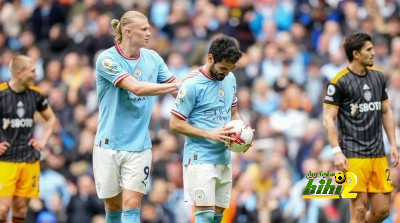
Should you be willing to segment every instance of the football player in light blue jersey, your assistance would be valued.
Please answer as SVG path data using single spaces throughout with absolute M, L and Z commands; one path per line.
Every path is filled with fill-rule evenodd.
M 147 17 L 138 11 L 128 11 L 118 20 L 113 20 L 111 23 L 115 31 L 115 46 L 106 50 L 99 55 L 96 62 L 97 88 L 99 104 L 99 122 L 94 144 L 93 161 L 97 195 L 105 201 L 106 215 L 106 223 L 120 223 L 122 212 L 124 216 L 124 222 L 135 223 L 140 223 L 140 207 L 142 198 L 146 191 L 147 181 L 149 177 L 151 162 L 151 142 L 148 129 L 154 101 L 153 95 L 168 93 L 176 95 L 178 87 L 174 77 L 169 71 L 165 63 L 156 52 L 144 48 L 148 43 L 151 33 Z
M 237 109 L 236 84 L 236 79 L 231 71 L 242 55 L 234 40 L 226 35 L 215 39 L 211 44 L 205 65 L 198 69 L 198 75 L 182 83 L 175 102 L 175 108 L 171 110 L 172 116 L 170 122 L 170 126 L 173 131 L 187 136 L 184 151 L 184 179 L 185 201 L 195 206 L 196 211 L 195 216 L 196 223 L 218 223 L 222 220 L 224 208 L 229 207 L 232 181 L 231 151 L 226 148 L 225 144 L 227 140 L 235 140 L 226 135 L 232 132 L 232 127 L 225 126 L 230 120 L 241 119 Z

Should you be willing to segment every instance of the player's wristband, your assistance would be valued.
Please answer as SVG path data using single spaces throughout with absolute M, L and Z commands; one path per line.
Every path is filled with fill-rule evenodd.
M 335 154 L 343 151 L 341 149 L 339 146 L 335 146 L 337 147 L 332 148 L 332 153 Z

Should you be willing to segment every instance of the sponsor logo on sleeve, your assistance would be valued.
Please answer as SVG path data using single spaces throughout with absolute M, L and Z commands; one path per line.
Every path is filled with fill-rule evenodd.
M 48 104 L 48 100 L 46 99 L 44 99 L 42 103 L 42 106 L 44 106 Z
M 107 58 L 106 58 L 102 60 L 102 65 L 105 69 L 106 70 L 111 74 L 116 74 L 118 69 L 116 65 L 113 65 L 113 63 L 111 59 Z
M 112 63 L 111 59 L 107 58 L 105 58 L 104 60 L 103 58 L 102 64 L 105 69 L 106 67 L 106 69 L 111 67 Z
M 332 96 L 335 94 L 336 90 L 334 86 L 333 85 L 329 85 L 327 89 L 327 90 L 325 98 L 326 101 L 330 101 L 333 102 L 334 100 Z
M 178 92 L 177 96 L 175 100 L 175 102 L 177 105 L 182 104 L 184 100 L 182 99 L 184 98 L 186 94 L 186 90 L 185 87 L 180 87 L 179 91 Z
M 329 96 L 333 96 L 335 94 L 336 90 L 334 86 L 333 85 L 329 85 L 327 89 L 327 95 Z

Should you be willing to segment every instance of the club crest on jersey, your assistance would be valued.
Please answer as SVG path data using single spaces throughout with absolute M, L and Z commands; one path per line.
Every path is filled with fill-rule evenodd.
M 142 75 L 141 70 L 140 68 L 135 68 L 133 76 L 134 75 L 136 77 L 140 77 Z
M 221 87 L 218 91 L 218 95 L 219 97 L 223 97 L 224 95 L 224 91 Z
M 110 68 L 112 64 L 112 60 L 107 58 L 105 58 L 104 60 L 103 58 L 102 64 L 104 68 Z
M 16 112 L 18 117 L 21 118 L 23 118 L 25 114 L 25 111 L 24 106 L 22 102 L 23 101 L 19 101 L 17 104 L 17 108 Z
M 205 197 L 205 193 L 201 190 L 197 190 L 195 193 L 195 199 L 198 200 L 203 200 Z
M 370 101 L 372 97 L 372 95 L 371 91 L 365 91 L 364 94 L 364 98 L 368 101 Z

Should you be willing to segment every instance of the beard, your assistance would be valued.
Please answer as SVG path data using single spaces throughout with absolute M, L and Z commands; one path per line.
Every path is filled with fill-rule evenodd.
M 214 63 L 212 66 L 211 64 L 210 71 L 211 77 L 219 81 L 221 81 L 227 76 L 223 73 L 218 73 L 218 72 L 215 68 Z
M 26 80 L 25 80 L 23 84 L 27 87 L 31 85 L 34 85 L 35 83 L 35 79 L 34 78 L 30 78 Z
M 364 59 L 361 63 L 363 64 L 361 65 L 368 66 L 373 66 L 374 62 L 374 58 L 373 57 L 371 61 L 368 57 L 368 59 Z
M 366 62 L 362 64 L 364 67 L 372 67 L 373 66 L 373 62 Z

